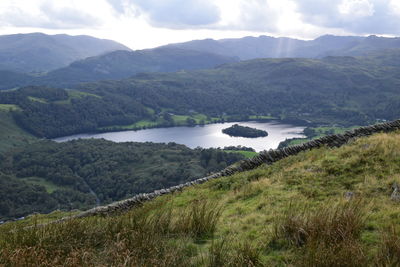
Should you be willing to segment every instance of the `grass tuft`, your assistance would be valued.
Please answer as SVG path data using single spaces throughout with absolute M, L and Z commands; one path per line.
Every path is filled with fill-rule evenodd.
M 306 208 L 302 208 L 291 206 L 283 217 L 278 220 L 275 226 L 274 237 L 271 244 L 280 244 L 279 240 L 284 240 L 289 248 L 292 247 L 298 248 L 302 251 L 297 260 L 297 265 L 306 266 L 360 266 L 359 264 L 366 261 L 360 242 L 360 238 L 365 222 L 364 208 L 361 200 L 354 200 L 352 201 L 340 202 L 336 205 L 328 204 L 324 205 L 316 210 L 311 211 Z

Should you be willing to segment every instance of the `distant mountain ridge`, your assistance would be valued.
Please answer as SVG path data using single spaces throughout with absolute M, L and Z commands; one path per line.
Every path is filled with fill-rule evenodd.
M 195 40 L 187 42 L 167 45 L 163 47 L 176 47 L 193 50 L 211 52 L 218 54 L 227 56 L 238 57 L 242 60 L 261 58 L 279 58 L 286 57 L 319 58 L 329 56 L 361 56 L 373 51 L 384 49 L 400 48 L 400 38 L 393 38 L 379 37 L 372 35 L 367 37 L 355 36 L 343 36 L 325 35 L 310 41 L 281 37 L 278 38 L 266 36 L 252 37 L 248 36 L 243 38 L 214 40 L 214 39 Z
M 0 36 L 0 70 L 7 70 L 21 72 L 43 72 L 63 67 L 77 60 L 117 50 L 130 50 L 129 48 L 121 44 L 111 40 L 101 39 L 83 35 L 77 36 L 72 36 L 64 34 L 53 35 L 49 35 L 41 33 L 30 33 L 28 34 L 22 34 L 4 35 Z
M 120 50 L 76 61 L 65 67 L 54 70 L 42 75 L 37 76 L 5 70 L 0 70 L 0 89 L 10 89 L 16 87 L 31 85 L 48 85 L 58 87 L 66 87 L 75 85 L 79 83 L 103 80 L 115 80 L 127 78 L 139 73 L 148 72 L 172 72 L 188 70 L 193 70 L 213 68 L 220 65 L 239 61 L 238 58 L 223 56 L 206 52 L 201 52 L 177 48 L 161 48 L 132 51 L 124 51 Z
M 30 85 L 44 85 L 56 87 L 71 87 L 80 83 L 104 80 L 115 80 L 128 78 L 139 73 L 152 72 L 175 72 L 185 70 L 210 69 L 225 64 L 233 63 L 238 61 L 259 58 L 323 58 L 348 56 L 350 62 L 354 56 L 367 56 L 381 53 L 385 51 L 395 51 L 400 49 L 400 38 L 391 38 L 372 36 L 367 37 L 353 36 L 341 36 L 325 35 L 310 41 L 293 39 L 284 37 L 278 38 L 266 36 L 216 40 L 208 39 L 168 45 L 150 49 L 132 51 L 122 50 L 106 53 L 77 60 L 65 66 L 39 74 L 28 74 L 8 68 L 1 68 L 8 61 L 1 61 L 1 46 L 5 44 L 0 44 L 0 90 Z M 46 64 L 52 64 L 53 56 L 45 54 L 49 57 Z M 60 35 L 59 38 L 67 38 L 68 36 Z M 16 60 L 23 55 L 16 55 Z
M 238 58 L 224 56 L 206 52 L 196 51 L 170 47 L 172 48 L 161 48 L 131 51 L 116 51 L 98 56 L 88 58 L 74 62 L 68 66 L 53 71 L 41 79 L 45 84 L 55 86 L 75 84 L 81 82 L 89 82 L 101 80 L 111 80 L 127 78 L 138 73 L 149 72 L 174 72 L 184 70 L 194 70 L 212 68 L 222 64 L 238 62 Z

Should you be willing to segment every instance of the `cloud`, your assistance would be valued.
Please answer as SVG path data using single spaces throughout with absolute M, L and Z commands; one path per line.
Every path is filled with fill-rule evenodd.
M 119 13 L 124 13 L 125 11 L 126 5 L 124 3 L 126 2 L 123 0 L 107 0 L 107 1 L 114 9 L 116 11 Z
M 240 12 L 235 22 L 227 26 L 239 30 L 262 31 L 266 31 L 273 32 L 277 30 L 277 24 L 280 13 L 276 6 L 272 6 L 271 1 L 259 0 L 248 0 L 239 2 L 239 8 Z
M 107 0 L 116 11 L 120 13 L 127 13 L 127 9 L 138 11 L 141 15 L 145 17 L 150 24 L 156 27 L 171 28 L 175 28 L 179 29 L 184 28 L 197 28 L 214 24 L 220 20 L 220 9 L 210 0 L 167 0 L 163 1 L 157 0 Z
M 372 16 L 374 13 L 374 5 L 367 0 L 344 0 L 346 1 L 342 1 L 342 2 L 338 7 L 340 13 L 347 16 L 351 16 L 354 18 L 365 17 Z
M 354 34 L 400 34 L 400 13 L 394 12 L 394 0 L 300 0 L 295 3 L 297 3 L 297 9 L 301 16 L 303 21 L 319 27 L 334 28 L 338 28 Z
M 47 29 L 69 29 L 93 27 L 101 24 L 101 20 L 74 6 L 54 5 L 52 1 L 34 0 L 35 4 L 34 8 L 29 8 L 29 6 L 19 5 L 11 5 L 6 8 L 3 8 L 0 12 L 0 24 L 9 26 L 18 27 L 42 28 Z
M 46 1 L 41 7 L 41 11 L 45 14 L 47 18 L 50 23 L 48 23 L 47 28 L 69 28 L 90 27 L 100 25 L 101 21 L 97 18 L 83 11 L 76 9 L 78 8 L 70 7 L 66 6 L 60 7 L 55 6 L 51 1 Z

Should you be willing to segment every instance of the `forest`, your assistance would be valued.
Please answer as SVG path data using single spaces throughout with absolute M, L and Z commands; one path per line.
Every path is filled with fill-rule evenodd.
M 138 74 L 132 78 L 119 81 L 105 81 L 78 85 L 74 90 L 58 89 L 40 86 L 0 92 L 0 104 L 11 104 L 19 106 L 19 110 L 13 111 L 14 117 L 19 125 L 36 136 L 50 138 L 84 132 L 93 132 L 105 127 L 111 129 L 116 126 L 131 125 L 144 120 L 151 122 L 153 126 L 173 126 L 169 114 L 190 116 L 194 113 L 221 120 L 245 120 L 255 116 L 262 116 L 291 121 L 300 121 L 317 124 L 349 126 L 370 124 L 382 119 L 391 120 L 400 116 L 400 96 L 397 88 L 400 83 L 399 73 L 400 51 L 394 50 L 364 57 L 329 57 L 317 60 L 311 59 L 259 59 L 224 65 L 210 70 L 190 71 L 171 73 Z M 186 124 L 193 124 L 195 120 L 189 118 Z
M 242 126 L 238 124 L 235 124 L 230 127 L 223 129 L 222 132 L 230 136 L 239 137 L 253 138 L 262 137 L 268 136 L 268 132 L 263 130 L 258 129 L 245 126 Z
M 75 209 L 86 209 L 99 204 L 104 204 L 123 199 L 138 193 L 149 192 L 199 178 L 209 173 L 218 171 L 244 158 L 240 153 L 228 153 L 215 149 L 190 149 L 185 146 L 172 143 L 166 144 L 144 143 L 118 143 L 102 140 L 78 140 L 64 143 L 58 143 L 51 141 L 41 141 L 8 153 L 0 154 L 0 220 L 24 216 L 33 212 L 46 213 L 56 209 L 68 210 Z

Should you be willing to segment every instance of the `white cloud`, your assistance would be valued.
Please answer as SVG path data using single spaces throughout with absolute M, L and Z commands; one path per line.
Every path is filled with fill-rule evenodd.
M 398 0 L 391 0 L 389 4 L 390 6 L 390 8 L 395 15 L 400 15 L 400 1 Z
M 343 30 L 352 34 L 388 34 L 395 35 L 400 34 L 400 16 L 392 11 L 392 6 L 393 0 L 300 0 L 296 1 L 298 10 L 301 15 L 304 22 L 320 27 L 324 27 L 328 33 L 333 28 Z
M 367 0 L 343 0 L 338 7 L 340 13 L 347 16 L 358 17 L 365 17 L 372 16 L 374 13 L 374 5 Z
M 324 34 L 360 34 L 364 35 L 371 34 L 400 35 L 400 0 L 0 0 L 0 34 L 38 31 L 49 33 L 87 34 L 103 38 L 115 39 L 135 49 L 155 46 L 173 42 L 178 42 L 206 38 L 221 39 L 219 38 L 265 35 L 294 37 L 308 39 L 314 38 Z
M 1 9 L 0 10 L 0 22 L 2 26 L 29 27 L 33 27 L 49 29 L 70 29 L 86 27 L 94 27 L 101 24 L 101 20 L 85 10 L 93 10 L 93 6 L 83 5 L 74 0 L 66 1 L 60 1 L 56 2 L 48 0 L 41 0 L 21 1 L 22 0 L 9 1 L 5 0 Z
M 155 0 L 107 0 L 114 8 L 114 9 L 120 13 L 131 15 L 133 14 L 128 10 L 135 10 L 136 15 L 138 13 L 148 21 L 152 25 L 157 27 L 178 29 L 191 28 L 197 28 L 207 26 L 216 23 L 220 20 L 220 10 L 211 0 L 169 0 L 165 1 Z

